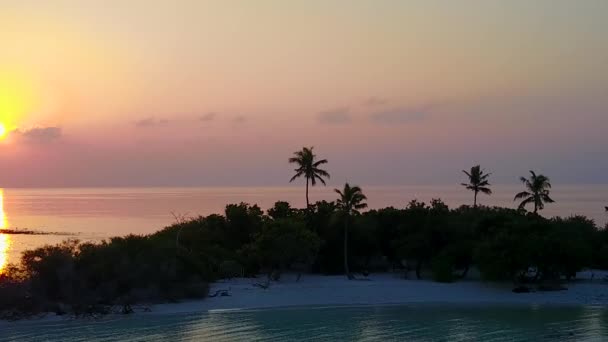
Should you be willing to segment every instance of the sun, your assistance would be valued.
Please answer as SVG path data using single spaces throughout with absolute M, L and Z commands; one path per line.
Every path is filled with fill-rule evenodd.
M 8 72 L 0 67 L 0 139 L 4 138 L 8 135 L 9 131 L 16 127 L 17 122 L 19 122 L 32 110 L 33 102 L 30 83 L 26 82 L 26 78 L 13 72 Z

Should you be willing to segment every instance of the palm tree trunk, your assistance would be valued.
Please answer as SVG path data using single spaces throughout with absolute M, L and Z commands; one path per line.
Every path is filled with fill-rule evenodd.
M 309 180 L 310 179 L 306 178 L 306 198 L 307 210 L 310 206 L 309 201 Z
M 415 271 L 417 279 L 420 280 L 421 278 L 421 274 L 422 260 L 420 259 L 419 258 L 416 265 L 416 269 Z
M 348 220 L 349 217 L 347 215 L 345 219 L 344 230 L 344 266 L 345 274 L 349 280 L 352 279 L 352 275 L 350 273 L 348 263 Z
M 474 208 L 478 207 L 477 206 L 477 197 L 478 193 L 476 190 L 474 193 Z
M 537 214 L 538 208 L 538 201 L 536 197 L 534 200 L 534 213 Z

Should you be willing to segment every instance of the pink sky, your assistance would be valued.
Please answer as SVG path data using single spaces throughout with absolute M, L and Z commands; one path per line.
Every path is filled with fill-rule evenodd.
M 0 144 L 0 186 L 286 185 L 293 169 L 286 161 L 293 151 L 313 144 L 319 156 L 328 158 L 333 185 L 347 181 L 362 184 L 460 183 L 460 170 L 478 163 L 493 173 L 495 183 L 514 183 L 531 168 L 547 174 L 557 183 L 608 183 L 608 160 L 606 156 L 608 117 L 608 43 L 608 2 L 602 0 L 474 1 L 445 2 L 421 1 L 186 1 L 68 1 L 0 0 L 0 123 L 13 130 Z

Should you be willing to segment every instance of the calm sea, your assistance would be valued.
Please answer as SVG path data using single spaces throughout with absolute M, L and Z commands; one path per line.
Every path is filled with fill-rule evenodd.
M 565 307 L 547 307 L 537 306 L 508 307 L 477 305 L 463 307 L 451 305 L 421 305 L 416 306 L 305 308 L 274 309 L 190 314 L 146 314 L 127 317 L 109 317 L 98 320 L 38 321 L 24 321 L 0 324 L 0 340 L 5 341 L 172 341 L 606 341 L 608 337 L 608 312 L 606 308 L 581 306 Z
M 258 204 L 262 209 L 268 209 L 277 200 L 289 201 L 294 207 L 301 207 L 305 205 L 304 187 L 254 187 L 232 188 L 209 187 L 205 188 L 114 188 L 0 189 L 0 228 L 16 228 L 64 234 L 38 235 L 12 235 L 0 234 L 0 268 L 8 262 L 16 262 L 23 250 L 49 243 L 55 243 L 68 238 L 76 238 L 82 240 L 99 240 L 107 237 L 132 233 L 151 233 L 175 221 L 174 216 L 195 216 L 222 212 L 227 203 L 245 202 Z M 472 194 L 459 186 L 410 186 L 364 187 L 370 207 L 375 208 L 390 206 L 403 207 L 412 199 L 427 201 L 433 198 L 440 198 L 452 207 L 472 203 Z M 608 221 L 604 208 L 608 203 L 608 185 L 556 186 L 552 194 L 557 203 L 548 205 L 542 214 L 546 216 L 581 214 L 592 218 L 602 226 Z M 522 189 L 520 185 L 493 186 L 493 196 L 480 195 L 480 203 L 493 206 L 516 207 L 512 196 Z M 317 187 L 311 190 L 311 201 L 336 199 L 331 187 Z

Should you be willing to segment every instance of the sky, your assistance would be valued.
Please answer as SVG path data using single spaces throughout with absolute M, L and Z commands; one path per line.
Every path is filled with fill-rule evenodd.
M 514 183 L 531 169 L 548 175 L 554 183 L 608 183 L 608 35 L 608 0 L 532 0 L 464 0 L 460 1 L 410 0 L 255 1 L 157 0 L 0 0 L 0 125 L 7 131 L 0 141 L 0 187 L 127 186 L 287 186 L 294 167 L 286 162 L 293 152 L 305 146 L 313 146 L 319 157 L 329 159 L 330 186 L 348 182 L 369 185 L 416 184 L 457 184 L 464 181 L 462 170 L 477 164 L 492 173 L 492 183 Z

